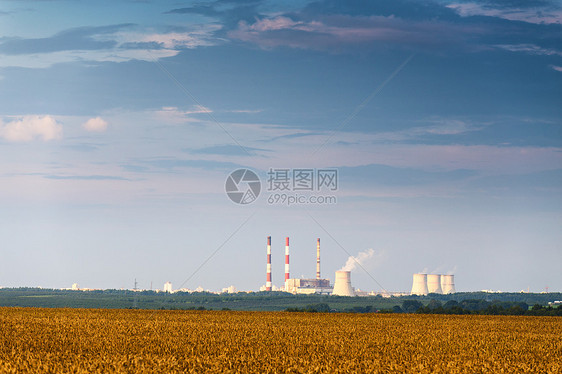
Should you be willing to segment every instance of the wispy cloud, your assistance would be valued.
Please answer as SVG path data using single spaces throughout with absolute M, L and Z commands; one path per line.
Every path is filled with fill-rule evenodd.
M 249 110 L 251 109 L 240 109 L 236 110 L 230 110 L 227 112 L 235 113 L 239 113 L 254 114 L 263 112 L 263 109 Z
M 486 16 L 500 18 L 513 21 L 519 21 L 536 24 L 562 24 L 562 10 L 558 9 L 552 9 L 552 7 L 544 3 L 533 2 L 529 1 L 527 7 L 518 6 L 510 7 L 508 2 L 502 5 L 489 3 L 481 4 L 473 2 L 469 3 L 458 3 L 446 5 L 449 8 L 454 9 L 457 13 L 463 17 L 478 16 Z M 522 5 L 523 3 L 518 4 Z
M 12 142 L 28 142 L 36 139 L 40 139 L 46 141 L 61 139 L 63 134 L 63 127 L 51 116 L 47 115 L 43 116 L 33 115 L 29 115 L 16 119 L 14 119 L 4 124 L 0 119 L 0 137 Z
M 281 46 L 286 46 L 294 48 L 323 50 L 352 45 L 367 45 L 377 42 L 392 42 L 401 45 L 431 46 L 456 43 L 469 36 L 483 32 L 479 27 L 458 25 L 440 21 L 427 22 L 406 20 L 393 16 L 369 16 L 327 15 L 319 16 L 312 19 L 298 19 L 282 15 L 273 17 L 257 19 L 254 23 L 240 21 L 237 29 L 230 31 L 227 35 L 231 38 L 253 43 L 263 48 L 271 48 Z
M 554 70 L 561 72 L 562 72 L 562 66 L 550 65 L 550 67 Z
M 196 25 L 186 28 L 160 32 L 156 30 L 129 24 L 98 27 L 83 27 L 66 30 L 49 37 L 32 39 L 16 38 L 5 38 L 0 41 L 0 67 L 6 67 L 13 66 L 31 68 L 45 68 L 58 63 L 87 61 L 104 62 L 123 62 L 133 60 L 153 61 L 157 59 L 175 56 L 183 49 L 192 49 L 197 47 L 214 45 L 220 42 L 213 34 L 222 27 L 216 24 Z
M 533 44 L 503 44 L 501 45 L 497 45 L 494 47 L 512 52 L 518 52 L 536 55 L 558 56 L 562 56 L 562 51 L 550 48 L 546 48 Z
M 378 142 L 384 142 L 393 141 L 395 142 L 410 141 L 418 139 L 423 139 L 429 135 L 435 136 L 448 135 L 459 135 L 474 131 L 478 131 L 485 127 L 485 124 L 481 123 L 475 124 L 466 120 L 451 118 L 441 118 L 439 119 L 432 119 L 426 120 L 424 126 L 416 126 L 403 130 L 378 133 L 375 136 Z
M 201 122 L 201 120 L 192 116 L 199 114 L 206 114 L 214 112 L 211 109 L 201 105 L 196 105 L 187 110 L 182 110 L 177 107 L 162 107 L 161 109 L 154 112 L 157 118 L 159 118 L 171 123 L 199 122 Z
M 96 39 L 105 40 L 114 40 L 120 48 L 138 48 L 155 47 L 166 49 L 181 49 L 186 48 L 190 49 L 202 46 L 209 46 L 217 44 L 218 39 L 213 36 L 214 32 L 220 30 L 221 26 L 217 24 L 209 24 L 205 25 L 199 25 L 194 27 L 190 30 L 181 31 L 157 32 L 150 30 L 118 31 L 114 34 L 96 36 Z
M 120 180 L 125 181 L 130 179 L 118 176 L 104 175 L 44 175 L 43 177 L 47 179 L 70 180 Z
M 259 152 L 268 151 L 265 149 L 259 148 L 245 147 L 246 151 L 245 151 L 236 145 L 228 144 L 220 145 L 206 147 L 202 148 L 193 150 L 189 150 L 190 153 L 199 154 L 206 154 L 225 155 L 240 156 L 244 157 L 248 156 L 248 153 L 253 156 Z

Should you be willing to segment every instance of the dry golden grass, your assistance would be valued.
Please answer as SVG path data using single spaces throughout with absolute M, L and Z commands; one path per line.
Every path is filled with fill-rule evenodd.
M 339 314 L 315 314 L 291 313 L 110 310 L 0 308 L 0 373 L 79 372 L 97 373 L 118 372 L 169 373 L 179 372 L 288 373 L 346 373 L 351 372 L 396 373 L 400 372 L 435 373 L 562 373 L 562 318 L 545 317 Z

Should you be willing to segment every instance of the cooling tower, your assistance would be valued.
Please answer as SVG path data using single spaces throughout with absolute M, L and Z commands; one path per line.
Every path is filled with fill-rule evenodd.
M 350 275 L 350 271 L 336 271 L 335 276 L 335 281 L 332 293 L 332 295 L 347 296 L 355 296 L 355 293 L 351 285 Z
M 442 275 L 441 278 L 441 283 L 442 293 L 445 294 L 451 294 L 456 292 L 455 290 L 454 279 L 454 275 Z
M 427 295 L 428 293 L 427 280 L 427 274 L 421 274 L 417 273 L 419 274 L 413 274 L 413 283 L 411 293 L 413 295 Z
M 428 275 L 427 276 L 427 287 L 428 293 L 433 293 L 442 294 L 441 279 L 441 275 L 439 274 L 430 274 Z

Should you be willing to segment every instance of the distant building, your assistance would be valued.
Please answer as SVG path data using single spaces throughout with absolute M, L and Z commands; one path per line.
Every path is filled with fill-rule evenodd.
M 164 285 L 164 292 L 172 293 L 173 291 L 172 287 L 172 283 L 170 282 L 166 282 Z
M 222 289 L 222 293 L 237 293 L 237 290 L 235 286 L 231 285 L 231 286 Z
M 72 284 L 71 290 L 80 290 L 80 288 L 78 284 L 77 283 L 73 283 L 75 284 Z
M 271 291 L 283 291 L 286 289 L 283 287 L 278 287 L 274 285 L 272 285 Z M 262 291 L 267 291 L 267 285 L 262 285 L 259 290 Z

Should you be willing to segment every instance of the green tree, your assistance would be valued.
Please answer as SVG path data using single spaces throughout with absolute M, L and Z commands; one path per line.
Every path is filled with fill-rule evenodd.
M 418 311 L 419 309 L 423 307 L 423 305 L 420 301 L 416 300 L 404 300 L 402 304 L 402 308 L 405 312 L 410 313 L 414 313 Z

